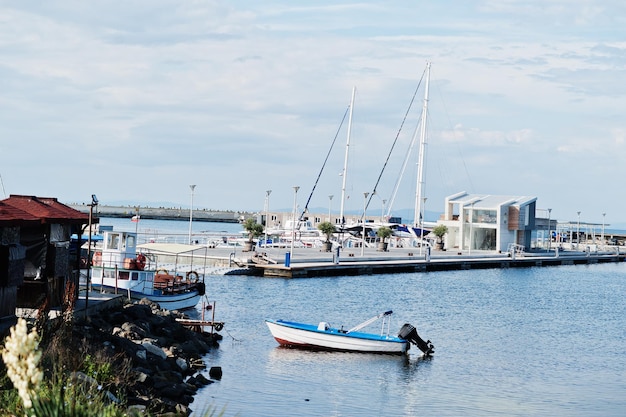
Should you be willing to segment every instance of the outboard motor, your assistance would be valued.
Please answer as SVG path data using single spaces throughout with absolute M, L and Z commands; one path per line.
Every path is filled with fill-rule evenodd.
M 431 340 L 425 341 L 420 338 L 415 327 L 409 323 L 405 323 L 400 330 L 398 336 L 400 338 L 408 341 L 416 345 L 426 356 L 431 356 L 434 352 L 434 347 L 430 341 Z

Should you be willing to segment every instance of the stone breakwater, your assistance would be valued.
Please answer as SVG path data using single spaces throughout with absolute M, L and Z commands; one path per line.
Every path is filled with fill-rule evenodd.
M 221 369 L 217 367 L 210 368 L 209 379 L 202 374 L 207 368 L 201 356 L 213 348 L 217 348 L 222 335 L 206 333 L 194 332 L 177 322 L 176 318 L 183 318 L 183 314 L 175 311 L 161 310 L 157 304 L 145 299 L 136 304 L 130 304 L 93 314 L 85 322 L 77 322 L 74 328 L 74 336 L 81 338 L 92 346 L 103 350 L 110 357 L 121 356 L 129 360 L 131 367 L 128 373 L 127 383 L 116 389 L 123 392 L 123 396 L 130 409 L 138 411 L 146 410 L 153 415 L 188 415 L 191 411 L 189 406 L 194 396 L 199 389 L 221 378 Z

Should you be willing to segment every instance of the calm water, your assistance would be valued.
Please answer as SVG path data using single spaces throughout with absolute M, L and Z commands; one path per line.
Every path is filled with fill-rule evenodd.
M 383 275 L 284 280 L 254 277 L 212 276 L 207 281 L 208 299 L 216 301 L 216 319 L 226 322 L 220 347 L 207 355 L 208 366 L 222 366 L 223 379 L 201 390 L 192 405 L 197 411 L 208 405 L 226 409 L 226 416 L 331 416 L 626 416 L 626 264 L 601 265 Z M 405 321 L 415 325 L 423 338 L 431 340 L 436 348 L 435 357 L 425 360 L 419 358 L 417 349 L 413 348 L 408 358 L 362 354 L 306 352 L 279 348 L 264 323 L 265 317 L 317 323 L 325 320 L 333 325 L 351 327 L 387 309 L 394 310 L 392 328 L 398 330 Z M 186 225 L 179 222 L 184 233 Z

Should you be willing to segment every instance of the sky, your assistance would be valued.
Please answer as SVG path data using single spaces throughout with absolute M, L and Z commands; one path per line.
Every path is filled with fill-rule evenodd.
M 540 218 L 550 207 L 552 220 L 613 224 L 626 223 L 626 163 L 626 4 L 622 1 L 549 0 L 351 1 L 184 1 L 164 0 L 87 2 L 78 0 L 31 2 L 4 0 L 0 5 L 0 198 L 15 194 L 57 198 L 64 203 L 89 203 L 94 193 L 101 204 L 189 207 L 222 210 L 290 210 L 294 205 L 338 212 L 343 201 L 345 211 L 363 209 L 365 192 L 376 190 L 367 212 L 393 212 L 414 207 L 418 167 L 417 149 L 408 151 L 423 109 L 426 65 L 431 62 L 423 194 L 428 212 L 443 213 L 445 197 L 461 192 L 535 197 Z M 350 134 L 345 116 L 356 88 Z M 345 192 L 342 174 L 347 153 Z

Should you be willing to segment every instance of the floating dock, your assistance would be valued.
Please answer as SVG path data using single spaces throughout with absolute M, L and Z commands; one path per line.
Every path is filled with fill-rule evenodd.
M 297 278 L 331 276 L 406 273 L 459 270 L 517 268 L 557 266 L 625 262 L 626 254 L 610 253 L 562 252 L 557 254 L 553 252 L 546 252 L 511 256 L 511 254 L 484 254 L 471 256 L 466 254 L 429 256 L 413 254 L 409 255 L 382 253 L 378 255 L 359 256 L 355 255 L 333 259 L 331 255 L 318 255 L 312 258 L 295 261 L 291 258 L 288 266 L 284 263 L 268 264 L 254 264 L 250 266 L 259 272 L 255 274 L 266 277 Z M 295 255 L 304 257 L 306 253 L 301 248 Z

